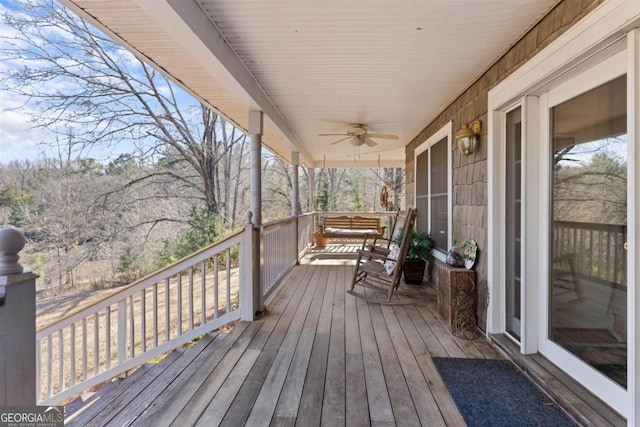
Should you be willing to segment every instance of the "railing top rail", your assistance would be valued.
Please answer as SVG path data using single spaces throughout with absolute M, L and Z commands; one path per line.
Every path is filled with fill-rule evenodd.
M 261 228 L 264 230 L 276 227 L 283 225 L 288 224 L 295 221 L 297 217 L 293 216 L 273 221 L 262 225 Z
M 100 300 L 95 302 L 88 306 L 72 312 L 66 316 L 52 324 L 44 327 L 37 331 L 37 339 L 61 328 L 76 322 L 95 312 L 120 301 L 139 291 L 160 281 L 170 277 L 187 268 L 203 261 L 215 254 L 223 251 L 241 242 L 243 232 L 239 231 L 167 266 L 162 269 L 148 275 L 124 287 L 119 291 Z

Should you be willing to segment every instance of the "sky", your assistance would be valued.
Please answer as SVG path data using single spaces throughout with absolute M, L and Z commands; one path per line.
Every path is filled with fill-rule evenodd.
M 57 157 L 56 137 L 53 132 L 39 127 L 30 121 L 30 115 L 34 112 L 29 105 L 25 104 L 25 99 L 19 95 L 2 89 L 0 84 L 0 163 L 6 163 L 13 160 L 34 160 L 40 157 Z M 16 30 L 10 26 L 3 23 L 4 20 L 0 18 L 0 75 L 13 67 L 20 67 L 22 62 L 11 59 L 1 51 L 11 46 L 3 38 L 11 38 Z M 132 152 L 136 149 L 133 144 L 125 142 L 109 148 L 102 148 L 96 147 L 82 153 L 83 156 L 92 157 L 99 161 L 106 162 L 125 152 Z M 21 13 L 21 3 L 39 0 L 21 0 L 20 2 L 4 0 L 0 0 L 0 15 Z M 184 91 L 174 87 L 179 102 L 183 105 L 182 110 L 186 106 L 197 105 L 197 101 Z M 126 66 L 135 72 L 140 69 L 138 64 L 132 55 L 126 54 L 118 56 L 118 62 Z M 53 45 L 52 41 L 58 38 L 67 36 L 64 32 L 46 28 L 47 36 L 47 42 Z M 69 82 L 55 82 L 55 89 L 63 92 L 67 89 L 77 93 L 79 85 L 72 86 Z M 157 80 L 158 89 L 168 91 L 168 87 Z
M 0 89 L 0 164 L 13 160 L 35 159 L 48 148 L 39 142 L 46 141 L 52 142 L 50 133 L 40 129 L 35 129 L 33 124 L 29 122 L 28 109 L 24 105 L 24 100 L 17 95 Z M 16 1 L 0 0 L 0 15 L 13 12 Z M 10 37 L 14 30 L 6 25 L 0 19 L 0 37 L 6 37 Z M 6 59 L 0 50 L 0 73 L 4 71 L 9 67 L 17 65 Z M 6 46 L 4 40 L 0 38 L 0 49 Z
M 4 163 L 9 160 L 33 158 L 37 156 L 40 150 L 37 146 L 35 142 L 41 139 L 37 131 L 33 130 L 29 124 L 27 116 L 18 111 L 6 111 L 10 108 L 14 108 L 21 105 L 22 101 L 15 95 L 7 91 L 0 90 L 0 162 Z M 0 35 L 4 37 L 10 36 L 12 30 L 0 22 Z M 4 57 L 0 57 L 0 71 L 3 71 L 13 64 L 8 63 Z M 0 14 L 7 12 L 6 4 L 6 0 L 0 0 Z M 4 47 L 4 42 L 0 38 L 0 48 Z

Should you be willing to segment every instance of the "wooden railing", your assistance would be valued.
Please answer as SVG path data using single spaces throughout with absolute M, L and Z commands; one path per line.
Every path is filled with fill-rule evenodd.
M 262 226 L 261 233 L 262 248 L 261 252 L 262 256 L 262 261 L 261 288 L 263 300 L 267 299 L 271 293 L 277 289 L 276 285 L 283 276 L 296 264 L 298 259 L 297 246 L 297 218 L 293 217 L 287 219 L 276 221 Z
M 302 257 L 306 252 L 309 248 L 313 242 L 314 225 L 316 214 L 314 213 L 306 213 L 308 214 L 303 214 L 298 217 L 298 229 L 297 233 L 298 237 L 298 258 Z
M 36 349 L 37 401 L 43 405 L 55 404 L 77 393 L 111 378 L 200 336 L 240 318 L 240 288 L 242 271 L 248 271 L 251 257 L 246 255 L 247 234 L 246 230 L 214 244 L 158 272 L 137 281 L 121 291 L 93 305 L 83 309 L 36 333 Z
M 36 333 L 36 396 L 40 405 L 56 404 L 65 399 L 178 347 L 202 335 L 240 319 L 242 313 L 253 315 L 254 301 L 250 299 L 254 279 L 251 275 L 254 262 L 261 262 L 261 305 L 278 287 L 286 273 L 295 265 L 310 245 L 313 230 L 314 214 L 307 214 L 266 224 L 258 229 L 249 224 L 245 226 L 245 230 L 199 251 L 190 256 L 135 282 L 118 292 L 92 305 L 74 313 Z M 253 255 L 252 244 L 259 231 L 261 235 L 261 251 L 258 259 Z
M 556 221 L 554 231 L 554 254 L 555 258 L 571 256 L 577 274 L 592 281 L 620 285 L 626 283 L 626 253 L 625 246 L 627 229 L 625 225 L 602 224 L 575 222 L 566 222 Z
M 314 213 L 309 213 L 298 216 L 272 222 L 261 227 L 262 256 L 261 263 L 262 270 L 261 279 L 261 289 L 263 302 L 276 290 L 281 280 L 291 268 L 297 264 L 299 259 L 306 252 L 312 241 Z

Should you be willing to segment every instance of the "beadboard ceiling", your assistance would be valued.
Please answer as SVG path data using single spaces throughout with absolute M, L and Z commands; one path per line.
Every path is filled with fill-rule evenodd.
M 62 0 L 69 6 L 138 55 L 143 57 L 195 95 L 242 128 L 248 130 L 248 110 L 259 109 L 265 113 L 264 144 L 288 161 L 292 151 L 298 151 L 304 164 L 320 167 L 404 166 L 404 147 L 432 120 L 556 4 L 557 0 L 314 0 Z M 376 147 L 355 147 L 347 142 L 329 145 L 339 137 L 317 136 L 321 133 L 344 133 L 352 123 L 362 123 L 373 133 L 397 134 L 398 141 L 379 139 Z

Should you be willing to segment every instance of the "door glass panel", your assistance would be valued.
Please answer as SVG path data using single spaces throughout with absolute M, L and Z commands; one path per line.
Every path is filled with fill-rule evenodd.
M 516 339 L 520 340 L 521 306 L 521 222 L 520 218 L 521 212 L 521 128 L 521 107 L 519 107 L 506 114 L 506 185 L 505 222 L 506 234 L 505 240 L 506 312 L 506 331 Z
M 549 338 L 625 388 L 627 383 L 627 315 L 626 311 L 627 291 L 626 268 L 627 196 L 627 147 L 626 76 L 622 76 L 554 107 L 550 111 L 552 139 L 552 187 L 550 243 Z

